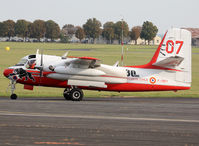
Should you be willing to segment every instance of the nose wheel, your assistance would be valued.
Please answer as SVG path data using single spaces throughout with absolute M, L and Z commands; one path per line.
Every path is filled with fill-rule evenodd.
M 11 94 L 10 98 L 13 100 L 16 100 L 17 99 L 17 95 L 15 94 Z
M 66 88 L 64 91 L 63 95 L 66 100 L 79 101 L 81 101 L 83 98 L 83 91 L 81 89 L 77 88 L 69 89 L 71 88 Z

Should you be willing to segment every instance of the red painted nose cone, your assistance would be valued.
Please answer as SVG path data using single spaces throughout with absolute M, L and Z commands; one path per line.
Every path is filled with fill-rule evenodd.
M 8 78 L 9 74 L 13 73 L 13 69 L 5 69 L 3 73 L 6 78 L 7 76 Z

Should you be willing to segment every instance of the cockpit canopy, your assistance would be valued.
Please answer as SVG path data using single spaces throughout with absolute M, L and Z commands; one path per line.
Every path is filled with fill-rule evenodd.
M 36 59 L 36 55 L 29 55 L 24 57 L 14 66 L 25 66 L 27 68 L 31 68 L 35 63 Z
M 27 63 L 28 59 L 23 58 L 14 66 L 23 66 Z

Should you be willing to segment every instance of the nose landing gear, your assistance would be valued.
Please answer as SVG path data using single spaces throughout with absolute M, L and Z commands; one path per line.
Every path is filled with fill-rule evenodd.
M 14 91 L 16 88 L 15 89 L 16 81 L 14 79 L 10 79 L 10 83 L 8 87 L 9 88 L 10 86 L 11 94 L 10 99 L 15 100 L 17 99 L 17 96 L 14 92 Z

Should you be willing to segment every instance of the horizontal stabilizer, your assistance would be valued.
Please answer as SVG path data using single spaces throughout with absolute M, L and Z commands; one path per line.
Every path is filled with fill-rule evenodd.
M 170 57 L 169 57 L 160 61 L 153 64 L 152 65 L 163 67 L 168 68 L 173 68 L 180 65 L 181 63 L 184 59 L 183 57 L 177 56 L 172 56 Z

